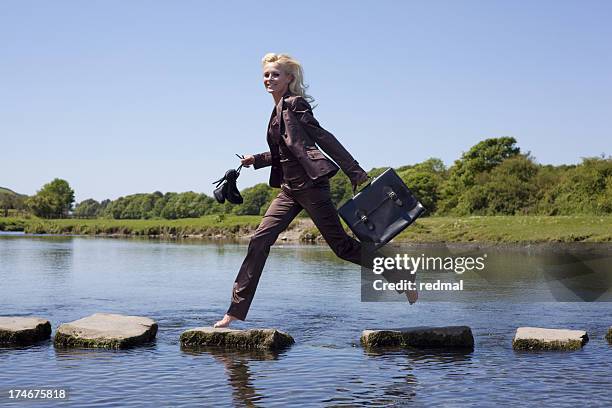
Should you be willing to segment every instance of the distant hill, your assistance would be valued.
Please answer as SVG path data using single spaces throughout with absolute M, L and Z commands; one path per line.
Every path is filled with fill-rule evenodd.
M 10 189 L 4 187 L 0 187 L 0 194 L 4 193 L 5 194 L 13 195 L 18 196 L 25 196 L 25 195 L 17 193 Z

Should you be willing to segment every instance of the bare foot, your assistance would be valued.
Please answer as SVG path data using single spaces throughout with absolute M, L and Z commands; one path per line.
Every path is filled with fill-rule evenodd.
M 418 291 L 414 290 L 408 290 L 404 292 L 408 300 L 410 305 L 415 304 L 418 298 Z
M 222 320 L 217 321 L 213 326 L 213 328 L 224 328 L 229 326 L 231 322 L 238 319 L 230 315 L 226 314 L 225 314 Z

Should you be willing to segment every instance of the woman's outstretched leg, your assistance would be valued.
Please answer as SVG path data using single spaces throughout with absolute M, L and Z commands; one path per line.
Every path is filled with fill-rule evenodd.
M 291 196 L 281 190 L 277 197 L 272 201 L 261 222 L 250 241 L 246 255 L 233 285 L 231 305 L 223 319 L 215 323 L 214 327 L 227 327 L 234 320 L 245 320 L 256 290 L 262 272 L 271 247 L 280 233 L 286 229 L 302 208 Z

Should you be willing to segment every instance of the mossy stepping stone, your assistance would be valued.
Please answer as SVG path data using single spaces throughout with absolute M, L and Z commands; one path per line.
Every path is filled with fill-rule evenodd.
M 124 349 L 152 341 L 155 337 L 159 326 L 151 319 L 144 317 L 102 313 L 96 313 L 90 316 L 71 322 L 60 325 L 56 332 L 54 343 L 55 347 L 74 348 L 95 348 Z
M 589 339 L 586 331 L 579 330 L 557 329 L 530 327 L 519 327 L 516 332 L 515 336 L 512 343 L 513 349 L 518 350 L 577 350 L 587 343 Z
M 0 317 L 0 344 L 11 346 L 25 346 L 30 345 L 42 340 L 50 338 L 52 329 L 49 320 L 36 317 L 29 317 L 10 316 L 6 317 Z
M 288 334 L 275 329 L 255 329 L 241 330 L 225 328 L 200 327 L 186 330 L 181 334 L 180 339 L 181 346 L 186 347 L 213 346 L 231 349 L 254 350 L 281 350 L 294 344 L 294 339 Z
M 418 349 L 433 348 L 464 349 L 473 349 L 474 345 L 474 339 L 470 327 L 464 326 L 454 326 L 434 327 L 425 326 L 421 327 L 417 327 L 377 330 L 364 330 L 360 339 L 362 344 L 365 348 L 393 347 L 406 348 L 420 348 Z

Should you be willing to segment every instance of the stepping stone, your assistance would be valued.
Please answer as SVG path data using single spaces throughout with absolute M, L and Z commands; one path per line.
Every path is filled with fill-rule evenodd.
M 102 313 L 96 313 L 90 316 L 71 322 L 60 325 L 56 332 L 53 344 L 57 347 L 63 347 L 123 349 L 142 344 L 151 341 L 155 338 L 159 326 L 151 319 L 144 317 Z
M 612 326 L 610 327 L 609 327 L 608 331 L 605 337 L 608 342 L 608 343 L 612 344 Z
M 363 346 L 367 348 L 388 347 L 415 348 L 439 348 L 470 349 L 474 349 L 474 339 L 470 328 L 465 326 L 430 327 L 421 327 L 403 328 L 383 330 L 364 330 L 360 339 Z
M 26 317 L 10 316 L 8 317 L 0 317 L 0 344 L 5 345 L 10 345 L 23 346 L 30 345 L 42 340 L 49 339 L 52 331 L 50 322 L 48 320 L 36 317 Z
M 210 346 L 216 346 L 225 348 L 255 350 L 280 350 L 294 344 L 294 339 L 288 334 L 275 329 L 257 329 L 241 330 L 225 328 L 199 327 L 184 331 L 180 337 L 180 342 L 182 346 L 187 347 Z
M 518 350 L 577 350 L 587 343 L 589 339 L 586 331 L 579 330 L 553 329 L 530 327 L 519 327 L 516 332 L 515 336 L 512 343 L 513 349 Z

